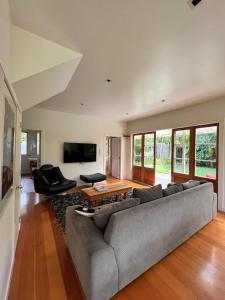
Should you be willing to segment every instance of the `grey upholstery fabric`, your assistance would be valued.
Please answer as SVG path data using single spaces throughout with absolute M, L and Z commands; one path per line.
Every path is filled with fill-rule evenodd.
M 67 208 L 66 215 L 66 236 L 71 256 L 81 283 L 84 292 L 88 300 L 104 300 L 108 299 L 118 291 L 118 269 L 113 249 L 104 241 L 103 234 L 90 218 L 87 218 L 74 212 L 74 206 Z
M 178 183 L 175 182 L 171 182 L 167 184 L 167 188 Z
M 200 181 L 192 180 L 191 180 L 187 182 L 182 184 L 183 186 L 183 188 L 184 190 L 192 188 L 197 186 L 200 185 Z
M 163 196 L 166 197 L 164 196 L 169 196 L 176 193 L 184 191 L 183 190 L 183 185 L 180 183 L 176 183 L 178 184 L 173 184 L 169 186 L 165 189 L 163 189 Z
M 136 189 L 136 187 L 133 191 L 133 197 L 136 198 L 140 198 L 141 202 L 142 203 L 143 203 L 155 200 L 163 197 L 163 193 L 161 184 L 157 185 L 147 189 Z
M 127 210 L 118 212 L 112 215 L 105 232 L 104 236 L 105 240 L 114 250 L 119 270 L 119 289 L 121 289 L 140 275 L 186 240 L 197 231 L 212 220 L 213 216 L 213 187 L 211 183 L 201 185 L 185 191 L 131 208 Z
M 112 214 L 104 234 L 95 224 L 93 220 L 81 216 L 73 212 L 73 207 L 67 208 L 66 225 L 66 233 L 70 252 L 79 277 L 86 296 L 88 300 L 106 300 L 110 298 L 121 289 L 132 281 L 160 260 L 185 241 L 214 218 L 217 212 L 217 198 L 213 191 L 213 187 L 212 183 L 206 183 L 184 191 L 130 208 Z
M 214 219 L 216 217 L 218 209 L 217 204 L 218 206 L 217 201 L 217 194 L 215 193 L 213 193 L 213 207 L 212 218 Z
M 200 184 L 204 184 L 210 182 L 204 179 L 200 179 L 202 180 L 199 180 Z
M 105 206 L 101 206 L 96 212 L 93 218 L 95 223 L 99 228 L 103 230 L 105 229 L 112 214 L 118 211 L 119 211 L 135 206 L 140 204 L 140 199 L 138 198 L 132 198 L 130 199 L 124 200 L 122 201 L 104 205 Z

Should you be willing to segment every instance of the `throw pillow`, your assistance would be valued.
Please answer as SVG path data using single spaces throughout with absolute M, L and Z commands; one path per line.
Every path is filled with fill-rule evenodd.
M 167 184 L 167 189 L 168 187 L 178 184 L 176 182 L 171 182 Z
M 99 208 L 99 210 L 97 210 L 93 218 L 95 223 L 100 229 L 104 230 L 106 227 L 112 214 L 116 212 L 130 208 L 136 206 L 140 204 L 140 199 L 131 198 L 131 199 L 124 200 L 119 202 L 116 202 L 111 204 L 107 204 Z
M 143 203 L 155 200 L 163 197 L 162 185 L 160 184 L 158 185 L 157 185 L 147 189 L 136 189 L 136 187 L 133 191 L 133 197 L 136 198 L 140 198 L 141 202 L 142 203 Z
M 59 174 L 58 173 L 58 168 L 56 167 L 52 167 L 54 168 L 50 168 L 42 171 L 43 175 L 43 179 L 50 185 L 52 185 L 56 184 L 60 182 Z
M 167 188 L 163 190 L 163 195 L 164 197 L 169 196 L 176 193 L 184 191 L 183 190 L 183 185 L 180 183 L 175 183 L 177 184 L 173 184 L 168 187 Z
M 201 183 L 199 184 L 204 184 L 210 182 L 208 181 L 203 179 L 199 181 Z
M 187 182 L 182 184 L 183 186 L 183 188 L 184 190 L 192 188 L 197 186 L 200 185 L 200 182 L 196 180 L 191 180 Z

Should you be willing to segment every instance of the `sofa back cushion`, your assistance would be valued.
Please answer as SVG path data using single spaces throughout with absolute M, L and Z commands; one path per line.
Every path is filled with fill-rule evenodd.
M 122 201 L 104 205 L 99 208 L 96 212 L 93 218 L 96 225 L 102 230 L 104 230 L 105 229 L 112 214 L 116 212 L 130 208 L 136 206 L 140 204 L 140 199 L 136 198 L 133 198 L 125 200 Z
M 177 183 L 177 184 L 168 185 L 168 187 L 167 188 L 163 190 L 163 196 L 166 197 L 164 196 L 169 196 L 176 193 L 184 191 L 183 190 L 183 185 L 181 183 Z
M 148 202 L 129 209 L 115 213 L 111 217 L 104 234 L 104 239 L 114 250 L 115 255 L 119 270 L 119 288 L 123 288 L 127 284 L 136 278 L 182 243 L 211 220 L 213 215 L 213 187 L 212 183 L 207 183 L 170 196 L 161 198 L 156 201 Z
M 157 185 L 147 189 L 136 189 L 136 187 L 133 191 L 133 197 L 136 198 L 140 198 L 141 202 L 142 203 L 143 203 L 155 200 L 163 197 L 162 185 L 160 184 L 158 185 Z
M 188 182 L 181 184 L 183 185 L 183 189 L 186 190 L 197 186 L 200 185 L 200 181 L 194 180 L 189 180 Z

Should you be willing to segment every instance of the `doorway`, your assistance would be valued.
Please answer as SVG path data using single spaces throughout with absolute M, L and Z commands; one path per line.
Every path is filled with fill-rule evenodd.
M 133 179 L 137 181 L 143 182 L 152 185 L 154 185 L 155 181 L 155 152 L 156 146 L 155 148 L 156 140 L 156 133 L 154 132 L 147 132 L 149 133 L 139 134 L 135 134 L 133 137 Z
M 33 130 L 22 130 L 21 135 L 21 174 L 24 175 L 32 175 L 32 168 L 41 166 L 40 165 L 41 157 L 41 131 Z
M 105 173 L 107 177 L 113 177 L 119 179 L 121 178 L 121 137 L 117 137 L 107 136 L 106 139 L 106 150 L 105 169 Z
M 156 169 L 155 183 L 157 184 L 161 184 L 163 188 L 166 188 L 169 182 L 170 184 L 171 180 L 171 152 L 172 146 L 171 148 L 172 142 L 172 131 L 171 129 L 168 129 L 164 130 L 160 130 L 156 131 L 156 166 L 155 171 Z

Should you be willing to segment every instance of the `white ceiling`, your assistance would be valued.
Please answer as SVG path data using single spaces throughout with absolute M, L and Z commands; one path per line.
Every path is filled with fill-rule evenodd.
M 120 120 L 128 120 L 154 114 L 209 99 L 216 96 L 225 95 L 225 0 L 203 0 L 201 4 L 192 11 L 185 0 L 62 0 L 11 0 L 13 21 L 16 25 L 49 39 L 83 54 L 83 58 L 66 91 L 42 103 L 39 107 L 67 112 L 99 115 L 103 115 Z M 106 82 L 107 77 L 111 79 L 111 83 Z M 165 104 L 160 101 L 166 99 Z

